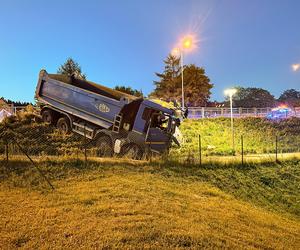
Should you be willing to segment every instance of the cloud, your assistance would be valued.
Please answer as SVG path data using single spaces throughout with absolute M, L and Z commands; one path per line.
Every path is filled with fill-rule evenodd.
M 295 72 L 299 70 L 300 70 L 300 63 L 296 63 L 298 64 L 292 64 L 292 70 Z

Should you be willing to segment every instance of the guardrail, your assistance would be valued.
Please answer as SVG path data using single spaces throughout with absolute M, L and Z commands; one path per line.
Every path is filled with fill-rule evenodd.
M 189 111 L 188 118 L 193 119 L 205 118 L 224 117 L 230 117 L 231 113 L 231 112 L 230 108 L 224 107 L 189 107 Z M 243 108 L 239 107 L 241 108 L 233 108 L 232 112 L 234 117 L 263 117 L 267 116 L 267 114 L 271 112 L 272 108 L 269 107 L 265 108 Z M 292 111 L 287 113 L 288 118 L 289 117 L 293 116 L 297 117 L 300 117 L 300 107 L 295 107 Z

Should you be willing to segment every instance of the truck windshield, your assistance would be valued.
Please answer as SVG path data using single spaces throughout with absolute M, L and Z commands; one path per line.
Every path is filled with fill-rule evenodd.
M 171 115 L 166 114 L 161 111 L 153 109 L 146 107 L 148 108 L 145 108 L 142 118 L 147 121 L 145 125 L 144 131 L 146 132 L 150 126 L 150 128 L 158 128 L 166 132 L 170 131 L 171 121 L 172 120 L 170 116 Z

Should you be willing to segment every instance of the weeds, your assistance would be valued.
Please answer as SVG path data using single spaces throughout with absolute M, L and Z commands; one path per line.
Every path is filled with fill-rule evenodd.
M 0 246 L 8 249 L 17 247 L 32 248 L 110 248 L 220 248 L 282 248 L 297 249 L 299 245 L 300 226 L 299 221 L 299 194 L 298 190 L 300 161 L 285 161 L 281 167 L 270 163 L 263 164 L 253 163 L 243 167 L 238 164 L 204 164 L 201 168 L 197 165 L 173 164 L 162 162 L 144 162 L 124 160 L 90 160 L 85 168 L 81 160 L 64 157 L 39 161 L 39 166 L 51 179 L 56 187 L 55 191 L 46 192 L 43 183 L 30 180 L 34 174 L 33 170 L 22 158 L 10 162 L 11 173 L 2 178 L 0 193 L 0 229 L 1 233 Z

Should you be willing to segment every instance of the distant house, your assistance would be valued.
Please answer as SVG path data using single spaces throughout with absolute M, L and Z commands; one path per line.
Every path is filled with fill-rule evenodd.
M 4 113 L 8 113 L 7 112 L 11 114 L 12 112 L 13 114 L 13 106 L 7 103 L 6 101 L 1 98 L 0 99 L 0 111 L 5 110 L 3 111 L 7 111 Z
M 3 109 L 1 110 L 0 111 L 0 123 L 7 117 L 11 116 L 12 114 L 4 109 Z

